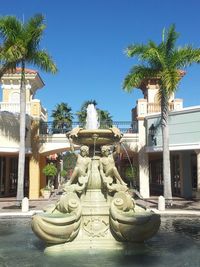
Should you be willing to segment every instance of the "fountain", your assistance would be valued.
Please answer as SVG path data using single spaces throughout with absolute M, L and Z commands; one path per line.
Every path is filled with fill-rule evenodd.
M 131 195 L 127 186 L 119 174 L 114 162 L 114 156 L 117 151 L 117 146 L 122 136 L 118 128 L 113 127 L 108 129 L 98 129 L 98 124 L 94 106 L 91 105 L 87 110 L 87 123 L 92 129 L 75 128 L 67 135 L 73 149 L 73 144 L 80 145 L 80 152 L 77 156 L 77 163 L 70 179 L 64 186 L 64 192 L 57 203 L 53 206 L 47 208 L 43 214 L 34 215 L 32 221 L 32 229 L 36 235 L 47 243 L 46 253 L 64 253 L 71 250 L 94 249 L 98 249 L 102 250 L 109 249 L 124 249 L 124 247 L 132 247 L 132 243 L 137 242 L 143 242 L 153 236 L 158 231 L 160 224 L 160 216 L 151 211 L 137 205 Z M 110 151 L 112 145 L 114 149 Z

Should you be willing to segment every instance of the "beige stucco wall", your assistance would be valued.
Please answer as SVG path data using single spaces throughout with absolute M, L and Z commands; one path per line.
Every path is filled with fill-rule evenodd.
M 34 99 L 31 103 L 31 114 L 30 112 L 31 116 L 37 117 L 40 117 L 41 113 L 41 105 L 40 101 L 35 99 L 35 101 Z
M 4 102 L 8 102 L 9 100 L 9 91 L 11 90 L 7 89 L 4 89 L 2 95 L 2 101 Z
M 7 112 L 0 112 L 0 151 L 3 152 L 17 152 L 19 149 L 19 115 Z M 27 133 L 26 144 L 26 148 L 30 150 L 31 144 L 30 135 L 31 137 L 30 128 L 30 119 L 27 119 L 26 123 L 28 131 Z

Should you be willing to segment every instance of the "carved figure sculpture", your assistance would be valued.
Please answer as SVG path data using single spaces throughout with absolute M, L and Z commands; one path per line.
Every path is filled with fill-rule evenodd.
M 91 165 L 91 159 L 88 157 L 89 153 L 89 147 L 87 146 L 81 146 L 80 150 L 80 154 L 77 155 L 77 160 L 76 165 L 72 174 L 69 181 L 66 184 L 66 186 L 68 186 L 75 182 L 75 183 L 77 182 L 79 177 L 84 177 L 88 179 L 89 175 L 90 175 Z
M 124 186 L 126 186 L 126 184 L 122 179 L 115 165 L 114 157 L 112 156 L 115 154 L 110 152 L 110 147 L 105 145 L 101 147 L 102 158 L 101 156 L 100 161 L 100 173 L 104 181 L 108 179 L 105 179 L 109 177 L 115 179 L 115 182 Z

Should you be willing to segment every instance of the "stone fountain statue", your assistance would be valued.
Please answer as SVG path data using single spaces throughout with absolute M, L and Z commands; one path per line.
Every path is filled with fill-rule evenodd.
M 64 186 L 64 191 L 59 200 L 53 207 L 48 207 L 43 214 L 34 215 L 32 221 L 32 228 L 36 235 L 47 243 L 46 253 L 51 253 L 64 252 L 73 249 L 124 249 L 124 242 L 131 247 L 131 242 L 143 242 L 147 239 L 151 238 L 158 230 L 160 225 L 160 216 L 151 211 L 137 205 L 132 197 L 126 184 L 121 177 L 115 165 L 114 158 L 117 149 L 116 145 L 112 151 L 110 146 L 119 143 L 122 136 L 118 128 L 113 127 L 108 129 L 97 129 L 98 123 L 90 122 L 90 110 L 94 111 L 94 107 L 88 108 L 87 125 L 96 125 L 91 129 L 75 128 L 67 135 L 73 150 L 73 144 L 80 145 L 80 152 L 77 156 L 77 163 L 70 179 Z

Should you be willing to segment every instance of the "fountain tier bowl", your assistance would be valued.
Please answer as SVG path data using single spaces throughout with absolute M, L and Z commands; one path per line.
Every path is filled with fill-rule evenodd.
M 121 138 L 121 136 L 117 135 L 115 135 L 113 131 L 110 129 L 83 129 L 78 132 L 77 136 L 73 136 L 72 138 L 74 143 L 78 145 L 89 145 L 87 146 L 94 145 L 109 145 L 114 143 L 115 142 L 119 142 L 119 141 Z

